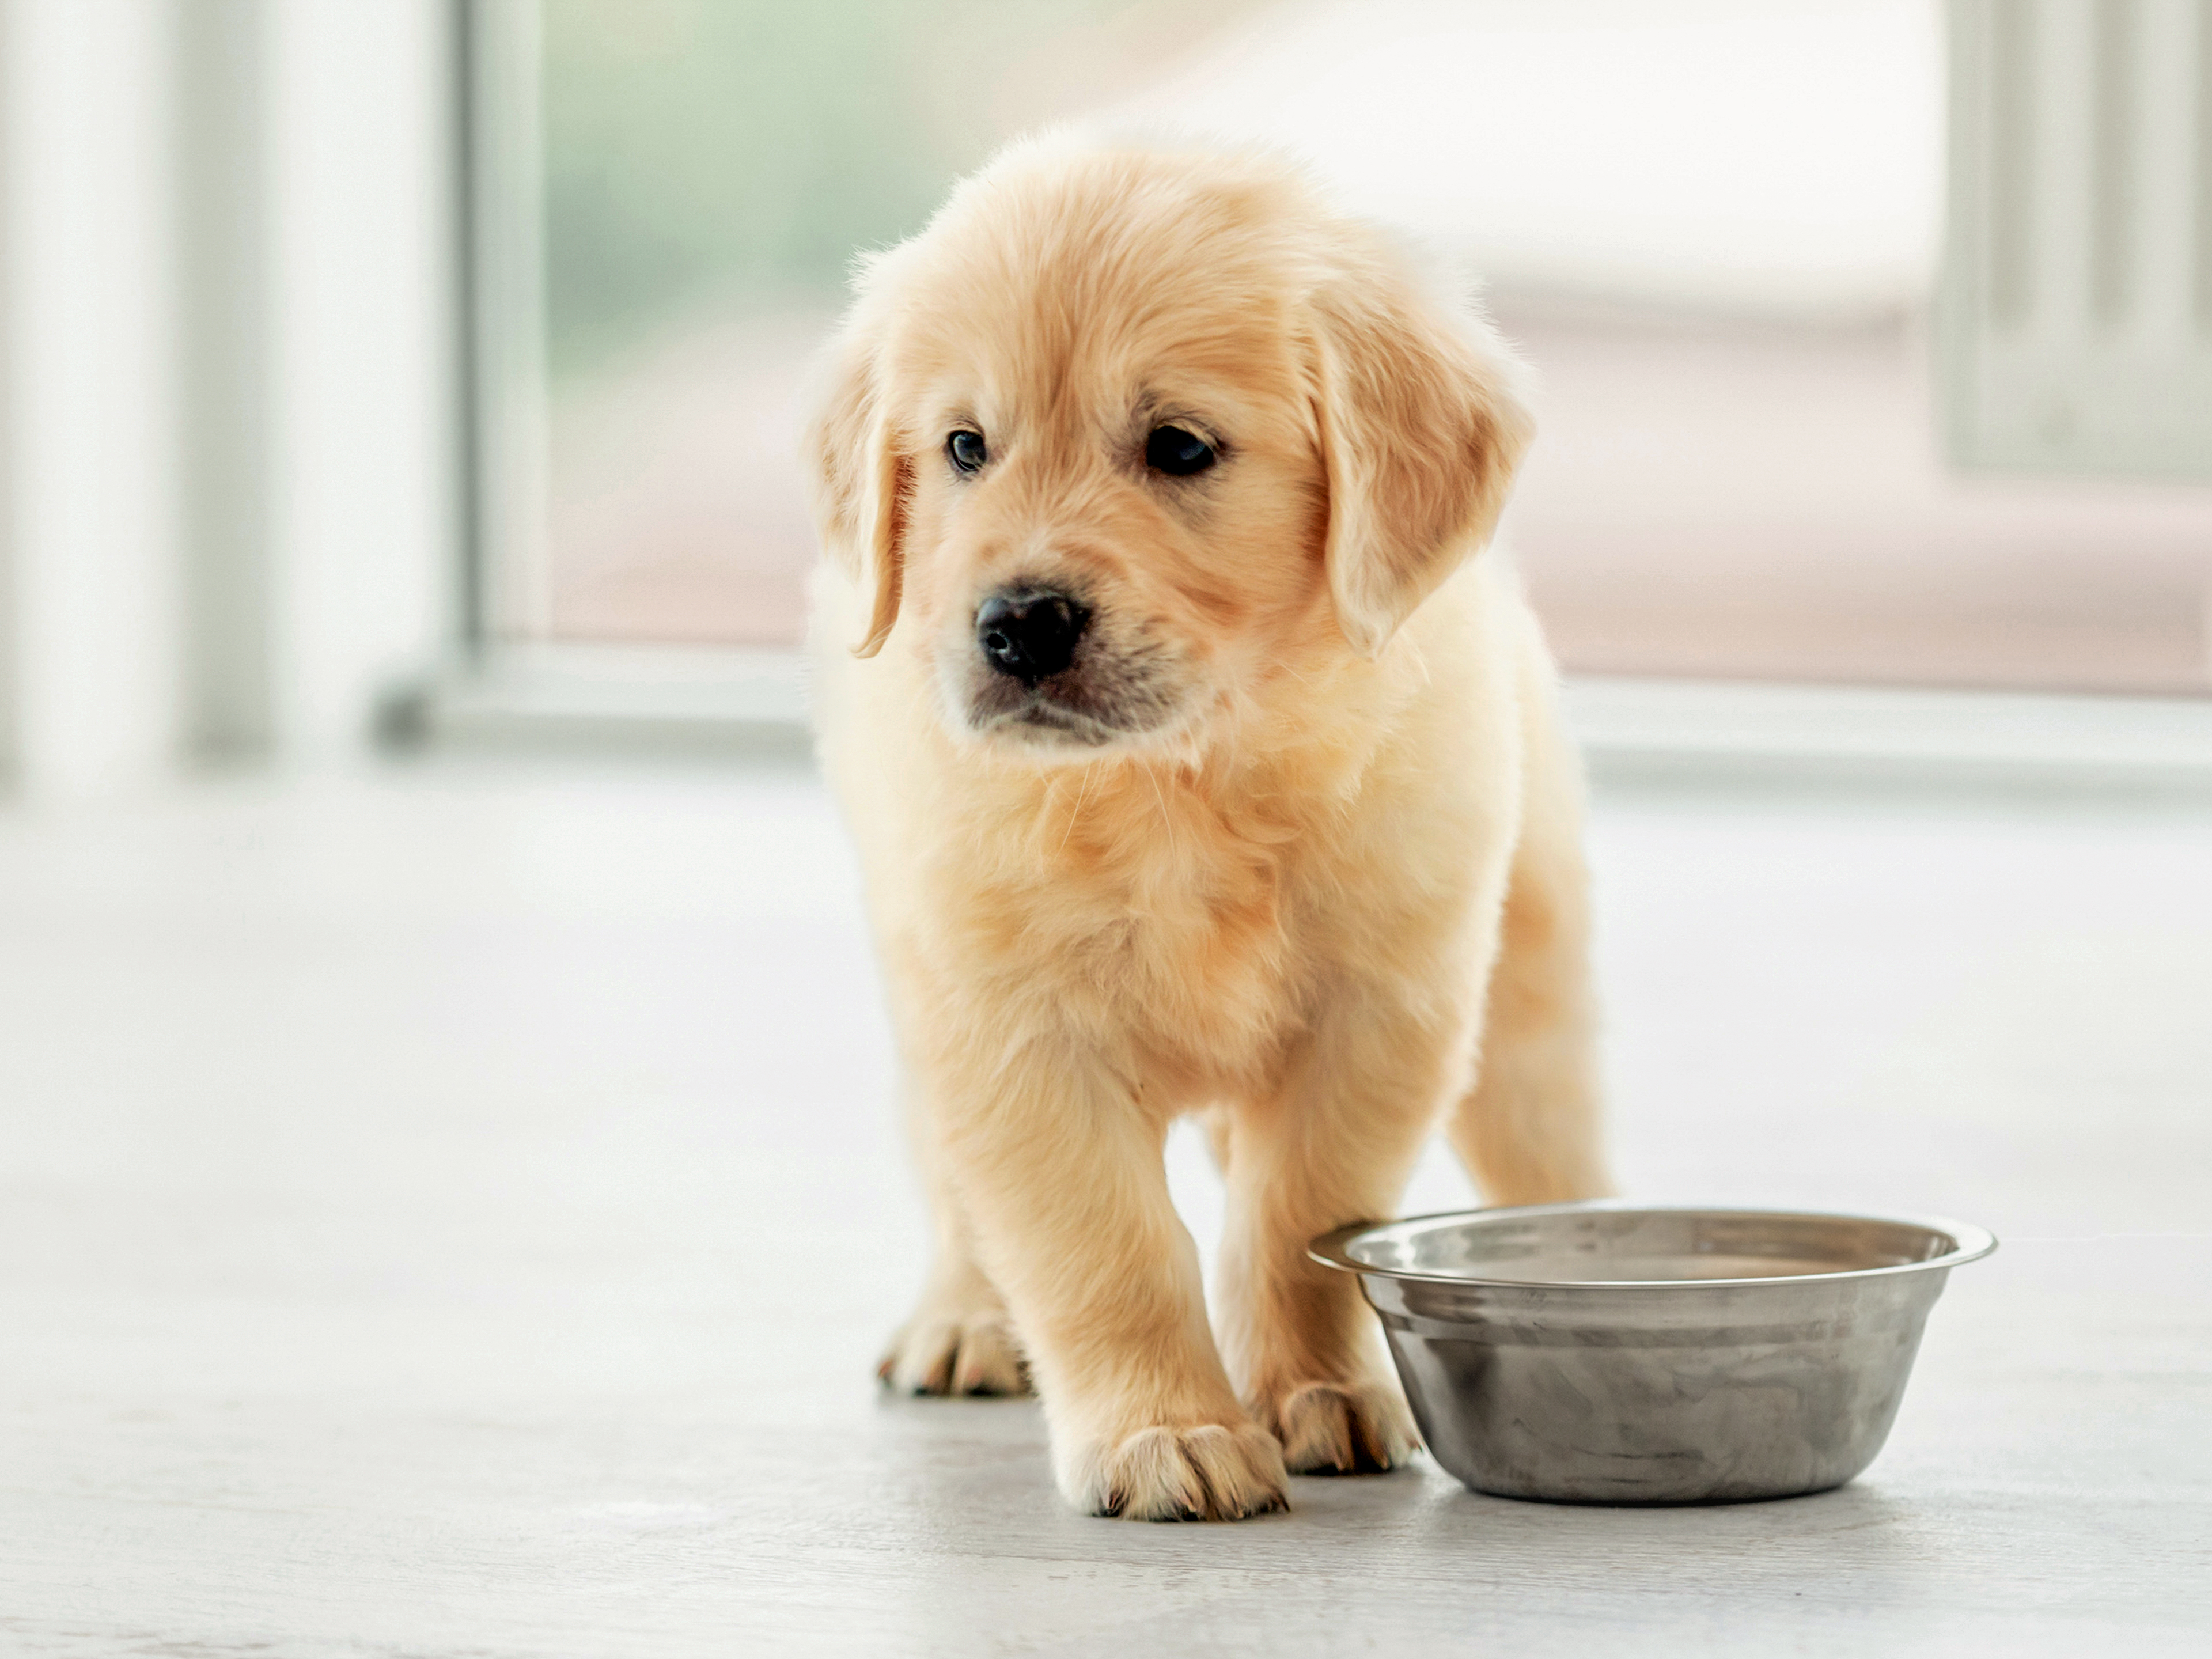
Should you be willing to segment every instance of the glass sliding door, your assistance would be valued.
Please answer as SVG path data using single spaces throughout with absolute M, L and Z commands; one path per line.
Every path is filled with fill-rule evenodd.
M 532 381 L 492 388 L 524 414 L 507 531 L 492 536 L 488 631 L 500 641 L 785 648 L 799 638 L 811 544 L 794 442 L 809 363 L 836 310 L 851 257 L 918 230 L 951 181 L 1013 134 L 1062 119 L 1219 133 L 1293 149 L 1355 204 L 1405 226 L 1487 304 L 1534 369 L 1540 429 L 1509 519 L 1509 540 L 1567 668 L 1585 673 L 2192 694 L 2212 689 L 2212 487 L 1960 472 L 1945 458 L 1931 334 L 1945 218 L 1947 40 L 1937 0 L 1852 0 L 1791 9 L 1753 0 L 1343 0 L 1188 9 L 1125 0 L 484 0 L 520 20 L 489 48 L 527 58 L 501 84 L 529 88 L 502 191 L 530 222 L 510 238 L 536 279 L 508 312 L 527 332 Z

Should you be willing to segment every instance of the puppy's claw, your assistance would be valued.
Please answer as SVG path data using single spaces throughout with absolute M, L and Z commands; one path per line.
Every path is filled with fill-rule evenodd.
M 1296 1473 L 1322 1474 L 1383 1472 L 1403 1464 L 1421 1443 L 1398 1393 L 1386 1384 L 1313 1382 L 1295 1386 L 1282 1395 L 1275 1413 L 1286 1468 Z
M 916 1395 L 1019 1395 L 1030 1392 L 1027 1365 L 1011 1327 L 1000 1315 L 915 1324 L 901 1332 L 878 1366 L 878 1376 L 887 1388 Z
M 1273 1438 L 1255 1425 L 1210 1424 L 1180 1429 L 1160 1425 L 1142 1430 L 1102 1450 L 1076 1478 L 1078 1503 L 1099 1516 L 1148 1521 L 1238 1520 L 1287 1508 L 1282 1455 Z

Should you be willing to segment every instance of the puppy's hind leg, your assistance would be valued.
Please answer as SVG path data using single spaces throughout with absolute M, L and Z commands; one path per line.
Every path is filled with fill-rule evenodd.
M 1601 1197 L 1613 1190 L 1603 1152 L 1594 999 L 1590 980 L 1588 873 L 1582 850 L 1583 807 L 1579 768 L 1561 727 L 1548 666 L 1539 658 L 1522 674 L 1527 767 L 1522 829 L 1509 878 L 1498 951 L 1490 982 L 1476 1082 L 1446 1124 L 1448 1138 L 1490 1202 L 1509 1206 Z

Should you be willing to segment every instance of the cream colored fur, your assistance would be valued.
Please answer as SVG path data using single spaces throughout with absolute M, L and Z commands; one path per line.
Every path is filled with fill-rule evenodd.
M 884 1362 L 888 1382 L 924 1393 L 1040 1390 L 1062 1492 L 1099 1514 L 1236 1518 L 1282 1505 L 1290 1471 L 1384 1469 L 1406 1458 L 1417 1437 L 1355 1286 L 1304 1259 L 1309 1238 L 1340 1223 L 1391 1214 L 1421 1144 L 1441 1123 L 1496 1202 L 1604 1192 L 1591 1055 L 1577 767 L 1558 725 L 1553 673 L 1528 608 L 1486 544 L 1528 433 L 1508 360 L 1484 325 L 1431 296 L 1383 239 L 1330 208 L 1279 163 L 1237 153 L 1087 149 L 1062 140 L 1018 148 L 961 188 L 926 232 L 863 272 L 810 441 L 825 550 L 815 606 L 820 750 L 857 840 L 908 1079 L 914 1138 L 936 1219 L 935 1261 L 920 1305 Z M 1079 582 L 1153 702 L 1146 727 L 1085 743 L 974 728 L 975 606 L 994 584 L 1041 571 Z M 1170 1204 L 1161 1157 L 1171 1121 L 1203 1113 L 1229 1189 L 1220 1332 L 1210 1330 L 1194 1248 Z M 1149 423 L 1173 417 L 1221 440 L 1221 464 L 1194 481 L 1148 474 L 1140 459 Z M 957 477 L 944 453 L 955 423 L 988 436 L 990 466 Z

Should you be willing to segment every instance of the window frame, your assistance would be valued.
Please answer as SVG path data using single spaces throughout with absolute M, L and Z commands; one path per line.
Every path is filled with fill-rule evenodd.
M 454 665 L 418 695 L 398 697 L 385 722 L 395 736 L 473 742 L 635 746 L 727 752 L 774 760 L 803 757 L 809 747 L 804 653 L 797 647 L 580 643 L 529 638 L 546 616 L 546 512 L 550 469 L 543 218 L 540 0 L 448 0 L 453 133 L 456 428 L 459 435 Z

